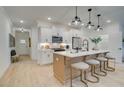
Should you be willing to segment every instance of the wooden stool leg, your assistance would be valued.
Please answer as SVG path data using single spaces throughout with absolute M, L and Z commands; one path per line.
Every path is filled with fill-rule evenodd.
M 70 65 L 70 85 L 72 88 L 72 67 Z
M 92 76 L 96 77 L 98 83 L 99 81 L 99 77 L 98 77 L 94 75 L 96 73 L 95 69 L 96 71 L 96 67 L 97 66 L 93 65 L 93 71 Z
M 86 80 L 92 83 L 98 83 L 99 81 L 99 77 L 95 76 L 94 74 L 95 70 L 95 66 L 93 65 L 91 65 L 91 76 L 97 79 L 98 80 L 94 81 L 87 79 Z
M 104 62 L 104 70 L 106 70 L 106 62 Z
M 106 70 L 113 72 L 115 71 L 115 68 L 109 66 L 109 58 L 107 61 L 107 67 L 108 69 Z
M 70 67 L 70 86 L 72 87 L 73 86 L 72 83 L 72 78 L 73 80 L 72 75 L 72 67 Z M 82 70 L 80 70 L 80 81 L 84 83 L 86 86 L 87 87 L 88 87 L 87 83 L 83 80 L 82 79 Z M 85 80 L 87 78 L 85 77 L 86 73 L 85 71 L 84 71 L 85 74 L 84 74 L 85 79 L 84 77 Z
M 87 76 L 86 71 L 84 71 L 84 80 L 86 80 Z
M 104 61 L 104 70 L 114 72 L 115 70 L 115 68 L 109 67 L 108 61 L 109 61 L 108 59 L 105 63 Z M 105 64 L 106 63 L 108 64 Z
M 103 77 L 104 76 L 108 75 L 107 74 L 107 72 L 103 71 L 102 68 L 102 62 L 100 62 L 100 72 L 104 73 Z
M 103 74 L 102 74 L 94 72 L 96 75 L 102 76 L 106 76 L 108 74 L 106 72 L 102 70 L 102 62 L 100 62 L 100 72 L 105 73 Z
M 87 83 L 83 80 L 82 79 L 82 70 L 80 71 L 81 75 L 80 73 L 80 78 L 81 82 L 83 82 L 86 86 L 87 87 L 88 87 Z M 84 70 L 84 79 L 86 79 L 86 75 L 85 77 L 86 73 Z

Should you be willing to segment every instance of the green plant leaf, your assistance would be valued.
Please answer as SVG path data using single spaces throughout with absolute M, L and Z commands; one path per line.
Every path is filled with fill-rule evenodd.
M 102 39 L 99 35 L 99 37 L 90 38 L 91 41 L 96 44 L 101 43 L 99 42 L 103 40 Z

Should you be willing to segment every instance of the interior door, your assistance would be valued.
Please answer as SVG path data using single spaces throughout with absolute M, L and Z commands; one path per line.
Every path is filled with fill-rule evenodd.
M 110 49 L 112 53 L 112 56 L 113 54 L 116 58 L 116 62 L 122 62 L 122 32 L 118 32 L 116 33 L 112 33 L 114 34 L 110 35 L 110 41 L 112 42 L 109 43 Z
M 29 44 L 29 32 L 21 32 L 17 31 L 15 35 L 16 41 L 16 50 L 19 55 L 29 55 L 30 51 Z

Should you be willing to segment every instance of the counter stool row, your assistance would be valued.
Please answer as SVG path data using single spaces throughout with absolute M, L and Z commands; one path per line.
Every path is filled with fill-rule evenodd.
M 72 69 L 76 69 L 80 71 L 80 81 L 82 82 L 88 87 L 87 81 L 92 83 L 96 83 L 99 82 L 99 77 L 97 76 L 106 76 L 107 74 L 106 70 L 107 71 L 115 71 L 115 64 L 113 69 L 111 66 L 110 68 L 109 64 L 109 60 L 113 60 L 115 63 L 115 58 L 114 58 L 110 56 L 106 55 L 107 56 L 103 56 L 97 57 L 93 59 L 89 59 L 84 61 L 85 62 L 80 62 L 71 64 L 70 71 L 71 80 L 70 78 L 71 82 L 70 80 L 71 84 L 71 88 L 72 86 L 72 78 L 73 80 L 72 75 Z M 90 66 L 91 68 L 91 76 L 97 79 L 95 80 L 97 81 L 90 80 L 86 78 L 87 74 L 86 76 L 87 73 L 86 72 L 89 68 Z M 100 66 L 99 69 L 100 67 L 100 72 L 98 72 L 100 73 L 96 72 L 96 66 L 100 65 L 98 66 Z M 84 75 L 84 79 L 83 81 L 82 73 L 84 73 L 84 74 L 83 77 Z M 103 64 L 103 68 L 102 66 Z

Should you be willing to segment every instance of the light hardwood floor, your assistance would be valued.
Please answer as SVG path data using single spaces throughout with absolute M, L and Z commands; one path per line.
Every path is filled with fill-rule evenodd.
M 37 64 L 36 61 L 33 61 L 27 57 L 21 57 L 19 62 L 11 64 L 10 66 L 4 75 L 0 80 L 0 86 L 2 87 L 6 86 L 5 87 L 37 87 L 62 87 L 66 86 L 67 88 L 69 85 L 69 81 L 67 84 L 63 85 L 53 76 L 53 70 L 52 65 L 46 65 L 42 66 Z M 116 71 L 114 72 L 108 72 L 108 75 L 105 77 L 100 77 L 100 82 L 98 83 L 88 83 L 89 87 L 124 87 L 124 64 L 117 64 L 116 67 Z M 79 86 L 84 86 L 80 81 L 80 79 L 78 78 L 76 79 L 74 79 L 73 82 L 74 86 L 81 87 Z M 88 76 L 90 77 L 89 74 Z

